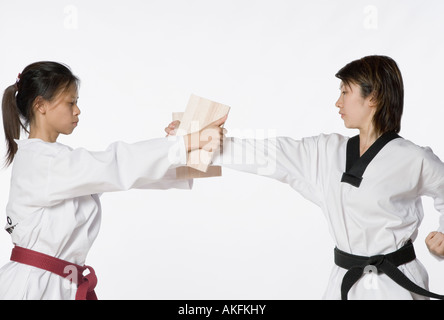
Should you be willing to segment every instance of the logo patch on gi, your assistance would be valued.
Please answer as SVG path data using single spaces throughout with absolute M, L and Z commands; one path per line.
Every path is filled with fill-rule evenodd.
M 6 228 L 6 231 L 10 234 L 12 234 L 13 231 L 15 227 L 15 226 L 16 225 L 12 226 L 12 220 L 8 215 L 7 220 L 7 224 L 11 226 L 12 227 Z

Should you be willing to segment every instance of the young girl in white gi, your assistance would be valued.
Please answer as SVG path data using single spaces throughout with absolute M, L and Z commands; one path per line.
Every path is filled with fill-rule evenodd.
M 224 141 L 223 158 L 215 161 L 231 168 L 270 177 L 288 184 L 322 209 L 328 222 L 330 232 L 336 244 L 335 262 L 324 299 L 422 299 L 427 295 L 428 277 L 425 268 L 415 257 L 412 243 L 416 238 L 423 215 L 421 196 L 429 196 L 433 198 L 437 210 L 442 214 L 438 231 L 430 233 L 426 240 L 430 252 L 439 257 L 444 257 L 444 171 L 444 165 L 431 149 L 417 146 L 411 142 L 398 136 L 403 108 L 403 81 L 397 65 L 391 58 L 380 56 L 370 56 L 351 62 L 335 75 L 341 80 L 341 94 L 336 104 L 346 127 L 359 129 L 359 135 L 351 138 L 336 134 L 321 135 L 297 141 L 287 137 L 264 140 L 230 138 Z M 165 129 L 168 134 L 179 124 L 175 122 Z M 254 164 L 242 164 L 242 159 L 256 159 Z M 431 294 L 435 299 L 444 297 Z
M 2 105 L 4 129 L 7 142 L 7 165 L 13 163 L 9 200 L 6 211 L 7 217 L 6 229 L 11 235 L 14 246 L 10 262 L 0 269 L 0 299 L 97 299 L 94 290 L 97 280 L 93 269 L 84 265 L 87 254 L 98 233 L 101 219 L 101 209 L 99 195 L 104 192 L 127 190 L 131 188 L 161 189 L 174 188 L 190 188 L 191 181 L 175 179 L 173 167 L 186 163 L 187 152 L 199 148 L 209 149 L 218 147 L 223 136 L 222 127 L 225 117 L 200 131 L 212 137 L 211 141 L 201 142 L 198 137 L 187 136 L 175 139 L 165 138 L 154 139 L 132 144 L 120 142 L 113 143 L 104 152 L 91 152 L 81 148 L 74 150 L 57 142 L 58 134 L 71 134 L 79 122 L 80 109 L 77 104 L 78 96 L 78 80 L 66 66 L 52 62 L 40 62 L 27 66 L 19 76 L 15 84 L 5 90 Z M 29 133 L 28 139 L 19 140 L 21 128 Z

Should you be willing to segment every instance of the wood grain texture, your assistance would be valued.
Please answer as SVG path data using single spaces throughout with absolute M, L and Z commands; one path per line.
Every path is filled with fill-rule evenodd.
M 223 117 L 228 114 L 230 107 L 192 94 L 184 113 L 177 113 L 173 114 L 173 119 L 181 116 L 180 125 L 177 131 L 177 135 L 184 135 L 199 131 L 215 121 Z M 209 152 L 204 150 L 195 150 L 190 152 L 188 157 L 187 166 L 203 172 L 207 171 L 212 159 L 213 152 Z
M 222 168 L 219 166 L 209 166 L 207 171 L 203 172 L 187 166 L 184 166 L 176 168 L 176 178 L 179 179 L 187 179 L 204 178 L 217 177 L 222 176 Z
M 173 112 L 172 117 L 172 121 L 179 120 L 181 123 L 176 134 L 181 136 L 198 131 L 229 113 L 230 107 L 195 95 L 191 95 L 185 112 Z M 176 179 L 183 179 L 204 178 L 222 176 L 222 168 L 219 166 L 209 166 L 213 154 L 202 150 L 196 150 L 189 153 L 187 165 L 176 169 Z

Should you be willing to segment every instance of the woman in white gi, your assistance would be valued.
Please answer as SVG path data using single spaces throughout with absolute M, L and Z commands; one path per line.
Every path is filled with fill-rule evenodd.
M 411 241 L 415 240 L 423 215 L 421 196 L 431 196 L 434 200 L 436 209 L 442 214 L 438 231 L 430 233 L 426 240 L 429 250 L 436 256 L 444 257 L 444 171 L 444 165 L 430 149 L 417 146 L 411 142 L 398 136 L 403 108 L 403 81 L 397 65 L 391 58 L 380 56 L 369 56 L 349 63 L 335 75 L 341 80 L 341 94 L 336 104 L 346 127 L 359 129 L 359 135 L 351 138 L 337 134 L 321 135 L 297 141 L 287 137 L 264 140 L 230 138 L 224 141 L 223 158 L 215 161 L 231 168 L 270 177 L 288 184 L 322 209 L 329 225 L 329 229 L 337 247 L 335 251 L 335 262 L 324 299 L 422 299 L 428 292 L 420 288 L 428 288 L 428 278 L 425 268 L 415 257 Z M 166 130 L 169 134 L 179 123 L 172 123 Z M 256 159 L 253 164 L 242 163 L 242 159 Z M 395 252 L 389 256 L 380 256 Z
M 7 217 L 6 229 L 11 235 L 14 247 L 10 262 L 0 269 L 0 299 L 96 299 L 94 288 L 97 280 L 93 269 L 84 266 L 87 254 L 98 233 L 101 219 L 101 209 L 99 195 L 104 192 L 127 190 L 131 188 L 161 189 L 174 188 L 190 188 L 191 181 L 177 181 L 171 169 L 180 164 L 185 164 L 188 151 L 199 148 L 217 148 L 223 136 L 221 126 L 225 119 L 215 122 L 203 130 L 213 138 L 205 144 L 195 137 L 188 136 L 176 139 L 164 138 L 154 139 L 132 144 L 117 142 L 112 144 L 104 152 L 91 152 L 81 148 L 73 149 L 56 141 L 59 134 L 71 134 L 78 124 L 80 112 L 78 105 L 78 80 L 66 66 L 52 62 L 39 62 L 27 66 L 19 76 L 15 84 L 6 89 L 2 101 L 3 120 L 7 147 L 7 165 L 13 163 L 9 200 L 6 211 Z M 30 133 L 28 139 L 19 140 L 21 128 Z M 82 277 L 83 269 L 89 269 L 90 273 Z M 71 285 L 71 281 L 79 286 Z

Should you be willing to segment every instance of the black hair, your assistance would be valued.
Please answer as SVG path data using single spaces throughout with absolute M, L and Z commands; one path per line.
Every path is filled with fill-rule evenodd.
M 44 61 L 34 63 L 28 66 L 20 73 L 16 83 L 8 87 L 4 92 L 2 103 L 3 123 L 7 148 L 5 165 L 9 166 L 12 162 L 17 151 L 17 145 L 14 139 L 19 139 L 21 130 L 29 132 L 28 128 L 34 117 L 33 107 L 37 98 L 41 98 L 45 100 L 50 101 L 55 98 L 58 94 L 68 89 L 73 85 L 78 87 L 80 82 L 78 78 L 73 74 L 68 66 L 56 62 Z
M 351 82 L 361 87 L 361 95 L 364 99 L 371 95 L 376 105 L 376 111 L 372 120 L 376 131 L 380 134 L 391 132 L 399 133 L 401 128 L 401 119 L 403 111 L 404 97 L 404 89 L 402 76 L 398 66 L 392 58 L 385 56 L 379 56 L 375 55 L 365 57 L 351 62 L 338 71 L 336 77 L 342 80 L 344 84 L 349 85 Z

